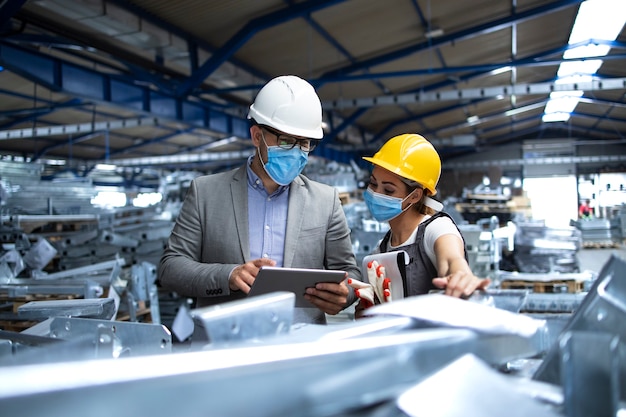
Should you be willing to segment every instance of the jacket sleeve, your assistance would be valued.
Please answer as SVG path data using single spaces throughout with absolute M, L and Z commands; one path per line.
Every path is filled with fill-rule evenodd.
M 362 280 L 360 268 L 357 264 L 352 245 L 351 234 L 347 221 L 337 190 L 334 188 L 333 205 L 328 224 L 328 230 L 326 236 L 326 252 L 325 267 L 328 269 L 342 270 L 348 273 L 349 277 L 358 280 Z M 351 305 L 357 299 L 353 289 L 348 286 L 350 292 L 347 306 Z
M 206 254 L 212 247 L 220 249 L 209 240 L 212 234 L 207 224 L 206 213 L 202 198 L 199 194 L 199 179 L 194 179 L 191 184 L 181 208 L 159 264 L 157 277 L 161 286 L 176 292 L 182 296 L 194 297 L 223 296 L 230 294 L 228 278 L 231 271 L 240 262 L 226 263 L 211 263 Z

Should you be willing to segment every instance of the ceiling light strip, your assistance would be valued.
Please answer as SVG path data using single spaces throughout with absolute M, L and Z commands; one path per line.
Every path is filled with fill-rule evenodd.
M 483 161 L 449 162 L 445 163 L 442 169 L 447 170 L 477 168 L 483 168 L 492 166 L 507 167 L 513 166 L 536 165 L 570 164 L 574 163 L 578 164 L 595 163 L 613 163 L 626 161 L 626 155 L 598 155 L 596 156 L 576 156 L 556 157 L 534 158 L 526 158 Z
M 159 118 L 134 118 L 132 119 L 126 119 L 111 121 L 67 125 L 63 125 L 44 127 L 29 128 L 0 131 L 0 140 L 23 139 L 48 136 L 60 136 L 72 134 L 81 134 L 102 131 L 106 131 L 145 126 L 156 126 L 160 124 Z
M 251 150 L 246 150 L 242 151 L 212 152 L 207 153 L 187 154 L 182 154 L 162 156 L 108 160 L 107 163 L 119 166 L 147 166 L 154 165 L 177 164 L 194 163 L 212 161 L 236 161 L 247 158 L 254 152 Z

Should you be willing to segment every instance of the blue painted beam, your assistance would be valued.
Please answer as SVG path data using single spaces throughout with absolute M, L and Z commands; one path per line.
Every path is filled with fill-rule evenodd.
M 415 44 L 390 53 L 378 56 L 328 72 L 321 79 L 324 83 L 326 78 L 332 79 L 334 77 L 355 72 L 367 68 L 379 65 L 402 58 L 419 51 L 450 44 L 462 40 L 471 38 L 503 29 L 513 24 L 517 24 L 540 15 L 557 11 L 580 3 L 584 0 L 563 0 L 557 1 L 518 13 L 514 13 L 504 18 L 488 22 L 460 31 Z
M 305 16 L 311 13 L 344 1 L 345 0 L 308 0 L 280 10 L 276 12 L 254 19 L 249 22 L 232 37 L 188 78 L 178 89 L 178 97 L 186 97 L 220 66 L 230 58 L 243 45 L 254 35 L 262 30 L 293 19 L 299 17 Z
M 134 84 L 133 80 L 117 75 L 102 73 L 31 50 L 14 45 L 0 39 L 0 64 L 9 70 L 33 82 L 43 85 L 52 90 L 83 98 L 118 106 L 145 115 L 161 117 L 185 122 L 194 126 L 214 130 L 221 133 L 243 137 L 248 137 L 248 121 L 217 110 L 208 102 L 181 99 L 166 93 L 156 92 L 147 87 Z
M 212 54 L 216 52 L 217 48 L 200 39 L 194 37 L 180 28 L 175 26 L 170 23 L 163 20 L 152 14 L 148 13 L 140 7 L 133 4 L 126 0 L 106 0 L 111 3 L 136 15 L 140 18 L 149 22 L 154 25 L 179 37 L 187 42 L 188 47 L 190 67 L 194 70 L 198 68 L 198 60 L 197 47 L 204 49 Z M 253 75 L 260 78 L 264 78 L 268 76 L 262 73 L 257 69 L 250 66 L 242 62 L 231 56 L 228 60 L 236 66 Z

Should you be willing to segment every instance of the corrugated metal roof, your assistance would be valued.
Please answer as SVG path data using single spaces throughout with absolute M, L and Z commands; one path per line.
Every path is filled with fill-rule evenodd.
M 87 161 L 205 152 L 203 145 L 234 135 L 242 139 L 214 148 L 211 152 L 246 152 L 245 110 L 262 84 L 278 74 L 296 74 L 310 80 L 318 89 L 330 127 L 325 142 L 329 156 L 339 149 L 349 154 L 370 153 L 384 140 L 397 133 L 418 132 L 437 143 L 442 156 L 448 160 L 489 147 L 543 137 L 567 137 L 615 141 L 623 146 L 626 129 L 625 86 L 607 87 L 606 83 L 588 90 L 569 123 L 546 125 L 540 118 L 581 1 L 519 0 L 511 3 L 497 0 L 391 0 L 356 0 L 284 1 L 120 0 L 77 2 L 69 0 L 29 0 L 7 22 L 0 45 L 0 115 L 1 132 L 22 129 L 19 138 L 0 136 L 0 152 L 20 154 L 35 158 L 68 156 Z M 28 129 L 138 117 L 157 117 L 159 122 L 145 127 L 35 137 Z M 604 79 L 626 77 L 623 52 L 626 35 L 623 31 L 598 74 Z M 475 136 L 475 146 L 455 146 L 450 137 Z M 503 65 L 512 65 L 512 69 L 495 75 Z M 206 169 L 212 169 L 220 163 L 211 160 Z M 515 86 L 524 88 L 514 95 L 510 93 Z M 224 163 L 233 163 L 224 153 Z

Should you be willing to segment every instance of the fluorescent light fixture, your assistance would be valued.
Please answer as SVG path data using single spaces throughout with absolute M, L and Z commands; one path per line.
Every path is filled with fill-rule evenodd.
M 151 206 L 157 204 L 162 201 L 162 194 L 157 192 L 152 193 L 140 193 L 137 197 L 132 200 L 133 207 L 143 207 L 143 208 Z
M 91 204 L 98 207 L 110 208 L 113 207 L 122 207 L 126 206 L 127 201 L 126 194 L 122 192 L 99 191 L 95 197 L 91 199 Z
M 225 138 L 209 143 L 205 146 L 204 145 L 203 149 L 210 149 L 215 148 L 226 145 L 238 141 L 237 137 L 233 136 L 232 136 Z
M 444 35 L 444 33 L 443 29 L 439 28 L 435 28 L 431 30 L 426 32 L 424 35 L 426 38 L 430 39 L 442 36 Z
M 610 47 L 593 43 L 600 40 L 614 41 L 621 32 L 626 20 L 626 0 L 587 0 L 580 4 L 579 10 L 572 29 L 568 44 L 587 44 L 569 49 L 562 56 L 567 59 L 581 59 L 581 61 L 573 61 L 561 63 L 557 72 L 557 79 L 556 84 L 565 83 L 586 82 L 591 81 L 604 61 L 600 59 L 587 59 L 585 58 L 602 57 L 609 53 Z M 546 122 L 567 121 L 583 94 L 582 90 L 575 92 L 559 92 L 550 94 L 550 99 L 546 105 L 542 120 Z
M 543 114 L 542 119 L 542 121 L 546 123 L 553 122 L 564 122 L 568 121 L 570 117 L 570 113 L 564 112 L 547 112 L 547 111 Z
M 96 170 L 107 171 L 113 171 L 116 169 L 116 165 L 106 164 L 96 164 L 95 168 Z
M 507 117 L 513 116 L 518 114 L 536 109 L 540 107 L 544 106 L 544 104 L 540 102 L 541 103 L 537 103 L 524 106 L 515 108 L 509 110 L 504 113 Z
M 54 166 L 62 166 L 66 165 L 67 161 L 66 160 L 58 159 L 41 159 L 40 161 L 44 163 L 45 165 Z
M 489 72 L 489 75 L 497 75 L 511 70 L 513 68 L 510 66 L 504 66 L 493 70 Z
M 475 124 L 479 122 L 479 117 L 475 115 L 468 117 L 467 118 L 467 123 L 471 124 Z

